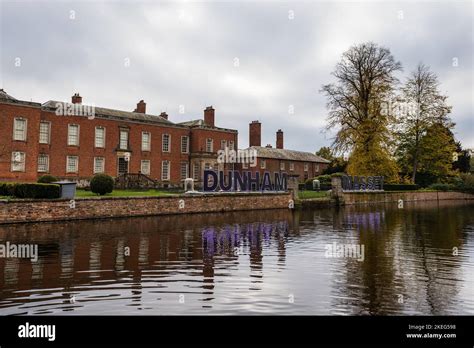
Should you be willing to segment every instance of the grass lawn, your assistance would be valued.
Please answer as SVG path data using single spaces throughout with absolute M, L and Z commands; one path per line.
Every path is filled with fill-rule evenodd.
M 147 197 L 152 196 L 172 196 L 178 193 L 173 193 L 166 191 L 161 191 L 153 189 L 149 190 L 122 190 L 116 189 L 118 190 L 113 190 L 113 192 L 109 194 L 104 195 L 103 197 L 136 197 L 143 196 Z M 83 190 L 77 188 L 75 197 L 102 197 L 98 195 L 90 191 Z
M 322 198 L 324 198 L 329 197 L 329 193 L 326 191 L 299 191 L 299 193 L 298 197 L 301 199 Z

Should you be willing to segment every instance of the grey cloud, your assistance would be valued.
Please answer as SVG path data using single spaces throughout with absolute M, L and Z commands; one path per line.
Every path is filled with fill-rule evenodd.
M 332 3 L 318 2 L 197 2 L 132 2 L 2 2 L 1 63 L 1 84 L 9 93 L 18 98 L 43 102 L 49 99 L 69 99 L 73 92 L 79 91 L 86 101 L 101 106 L 132 110 L 139 99 L 146 99 L 150 112 L 168 111 L 172 120 L 181 121 L 201 116 L 204 106 L 213 104 L 216 109 L 217 125 L 239 129 L 241 147 L 248 143 L 248 123 L 256 118 L 263 122 L 263 144 L 275 142 L 275 131 L 281 127 L 285 132 L 285 147 L 313 152 L 322 146 L 329 145 L 331 134 L 322 134 L 326 116 L 325 99 L 319 92 L 322 84 L 332 81 L 331 72 L 341 53 L 356 43 L 371 40 L 388 47 L 405 68 L 401 80 L 422 60 L 439 75 L 443 90 L 450 96 L 458 138 L 467 146 L 474 147 L 473 130 L 472 4 L 443 2 L 395 3 L 368 2 L 361 4 L 341 2 Z M 22 57 L 22 67 L 14 67 L 14 57 Z M 179 105 L 185 105 L 185 114 L 178 114 Z M 458 57 L 459 66 L 452 67 L 453 57 Z M 75 11 L 76 19 L 69 19 L 71 9 Z M 294 20 L 288 19 L 289 11 L 294 11 Z M 240 66 L 234 67 L 234 58 L 238 58 Z M 294 108 L 294 114 L 287 113 L 291 104 Z M 130 59 L 130 67 L 124 65 L 124 59 Z M 399 11 L 403 11 L 403 19 L 399 19 Z

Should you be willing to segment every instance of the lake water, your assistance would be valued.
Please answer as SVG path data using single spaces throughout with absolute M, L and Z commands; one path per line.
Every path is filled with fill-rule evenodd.
M 156 217 L 0 226 L 0 243 L 37 243 L 39 247 L 39 260 L 0 258 L 0 315 L 21 314 L 102 314 L 159 315 L 182 314 L 217 314 L 394 315 L 398 314 L 437 315 L 474 314 L 474 205 L 461 202 L 427 202 L 408 204 L 401 210 L 394 204 L 297 211 L 279 210 L 181 216 Z M 344 246 L 359 248 L 360 254 L 328 253 Z

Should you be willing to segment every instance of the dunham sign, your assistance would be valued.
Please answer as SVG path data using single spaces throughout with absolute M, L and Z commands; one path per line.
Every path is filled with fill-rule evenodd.
M 224 171 L 204 170 L 203 190 L 206 192 L 217 191 L 287 191 L 287 173 L 274 173 L 273 178 L 269 172 L 265 172 L 261 176 L 259 172 L 252 173 L 250 172 L 228 171 L 226 177 Z

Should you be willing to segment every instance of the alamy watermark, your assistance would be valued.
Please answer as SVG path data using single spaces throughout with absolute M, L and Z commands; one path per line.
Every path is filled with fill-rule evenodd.
M 55 106 L 56 107 L 55 114 L 58 116 L 85 116 L 91 120 L 95 118 L 95 106 L 91 105 L 84 105 L 79 103 L 75 103 L 57 102 Z
M 30 261 L 37 262 L 38 260 L 38 244 L 20 244 L 10 243 L 8 240 L 5 244 L 0 244 L 0 258 L 28 258 L 32 260 Z
M 257 157 L 258 157 L 256 149 L 250 149 L 238 150 L 230 149 L 226 145 L 225 149 L 221 149 L 217 151 L 217 163 L 223 164 L 226 163 L 237 163 L 246 164 L 254 168 L 257 164 Z
M 341 244 L 334 242 L 334 243 L 325 245 L 325 257 L 330 258 L 353 258 L 360 262 L 364 261 L 365 257 L 365 246 L 362 244 Z

